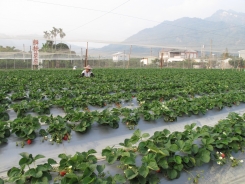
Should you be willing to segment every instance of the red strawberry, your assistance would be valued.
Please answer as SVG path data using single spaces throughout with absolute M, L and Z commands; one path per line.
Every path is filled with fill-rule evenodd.
M 60 171 L 60 175 L 63 176 L 66 174 L 66 171 Z
M 160 169 L 155 172 L 159 173 L 161 172 L 161 171 Z
M 30 139 L 29 140 L 28 138 L 27 143 L 29 146 L 32 142 L 32 140 Z
M 223 152 L 221 155 L 222 158 L 225 158 L 225 154 Z
M 68 139 L 68 135 L 66 135 L 68 134 L 64 135 L 63 140 L 67 140 Z

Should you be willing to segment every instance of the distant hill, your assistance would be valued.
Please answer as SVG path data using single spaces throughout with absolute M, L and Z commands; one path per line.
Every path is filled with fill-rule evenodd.
M 205 52 L 210 52 L 211 48 L 211 39 L 212 41 L 212 52 L 223 53 L 227 47 L 230 54 L 238 54 L 238 50 L 245 50 L 245 13 L 241 13 L 230 10 L 219 10 L 206 19 L 184 17 L 173 21 L 165 21 L 152 28 L 144 29 L 133 35 L 117 45 L 113 44 L 97 49 L 89 48 L 89 55 L 93 56 L 106 55 L 111 57 L 111 54 L 118 52 L 124 52 L 128 54 L 130 51 L 130 45 L 133 44 L 131 52 L 133 57 L 140 57 L 148 55 L 156 56 L 161 49 L 173 48 L 192 49 L 200 51 L 202 46 L 205 45 Z M 5 46 L 14 46 L 18 49 L 23 50 L 23 44 L 25 44 L 26 51 L 30 49 L 31 41 L 29 40 L 19 40 L 14 38 L 8 39 L 1 39 L 9 37 L 6 35 L 0 34 L 0 45 Z M 80 55 L 81 52 L 81 46 L 71 45 L 73 51 Z M 43 38 L 42 36 L 36 35 L 37 38 Z M 147 47 L 143 47 L 142 45 L 148 45 Z M 31 35 L 31 37 L 35 37 L 35 35 Z
M 245 13 L 242 13 L 236 12 L 232 10 L 227 11 L 223 10 L 219 10 L 211 16 L 205 19 L 205 20 L 217 22 L 222 21 L 220 22 L 225 22 L 232 25 L 238 25 L 245 24 Z
M 173 21 L 165 21 L 154 27 L 145 29 L 130 37 L 126 39 L 123 43 L 132 43 L 146 45 L 157 45 L 162 46 L 165 48 L 171 47 L 182 48 L 189 48 L 197 50 L 200 50 L 203 45 L 205 46 L 205 50 L 209 52 L 211 48 L 211 39 L 212 41 L 212 52 L 220 52 L 225 51 L 225 47 L 229 49 L 227 51 L 237 53 L 237 50 L 245 49 L 245 13 L 238 13 L 231 10 L 227 11 L 223 10 L 219 10 L 211 16 L 205 19 L 184 17 Z M 109 45 L 102 48 L 101 50 L 105 51 L 116 52 L 118 51 L 129 50 L 129 46 L 113 45 Z M 133 53 L 136 54 L 144 54 L 146 50 L 149 56 L 150 53 L 149 48 L 136 47 Z M 153 47 L 155 53 L 158 49 L 154 49 Z

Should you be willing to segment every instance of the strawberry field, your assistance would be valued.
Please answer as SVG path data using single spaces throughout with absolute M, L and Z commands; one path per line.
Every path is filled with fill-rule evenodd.
M 245 73 L 231 70 L 192 70 L 170 69 L 94 69 L 95 78 L 80 78 L 81 71 L 74 70 L 6 71 L 0 71 L 0 159 L 1 163 L 0 170 L 1 175 L 0 183 L 62 183 L 109 183 L 147 183 L 180 182 L 186 176 L 182 183 L 188 182 L 193 183 L 202 182 L 203 173 L 194 169 L 212 163 L 219 166 L 223 165 L 238 166 L 242 168 L 243 156 L 239 155 L 245 147 L 245 118 L 243 114 L 245 107 Z M 220 117 L 223 113 L 222 120 L 208 117 Z

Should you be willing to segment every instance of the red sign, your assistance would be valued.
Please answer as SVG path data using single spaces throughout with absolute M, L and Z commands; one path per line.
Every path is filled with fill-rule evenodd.
M 39 51 L 38 44 L 38 40 L 33 40 L 33 46 L 32 51 L 33 49 L 32 54 L 32 65 L 39 65 Z

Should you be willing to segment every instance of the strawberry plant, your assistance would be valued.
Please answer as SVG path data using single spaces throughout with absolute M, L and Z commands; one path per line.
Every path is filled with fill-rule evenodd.
M 94 106 L 104 107 L 105 102 L 101 96 L 99 95 L 88 95 L 88 98 L 87 96 L 89 104 L 93 105 Z
M 81 122 L 77 124 L 73 124 L 69 125 L 73 131 L 83 133 L 85 133 L 91 129 L 92 124 L 88 122 L 84 121 Z
M 17 116 L 18 118 L 23 117 L 26 115 L 24 114 L 31 110 L 31 107 L 27 101 L 24 100 L 19 103 L 13 104 L 11 106 L 13 109 L 17 114 Z
M 39 121 L 40 120 L 36 117 L 32 117 L 31 115 L 27 115 L 26 117 L 22 118 L 18 118 L 13 121 L 10 122 L 10 126 L 12 131 L 11 132 L 16 134 L 19 137 L 25 140 L 34 140 L 36 137 L 37 136 L 35 131 L 36 131 L 41 127 Z
M 7 139 L 10 135 L 10 129 L 7 124 L 8 123 L 0 121 L 0 145 L 3 143 L 7 143 Z
M 15 93 L 14 92 L 11 96 L 11 98 L 13 101 L 22 100 L 26 100 L 27 98 L 27 96 L 25 91 L 19 91 Z
M 11 102 L 11 101 L 7 95 L 8 92 L 5 91 L 5 92 L 1 90 L 0 91 L 0 102 L 1 106 L 3 104 L 10 104 Z
M 8 121 L 9 119 L 9 114 L 5 111 L 8 109 L 8 105 L 7 104 L 5 105 L 0 105 L 0 120 L 3 121 Z
M 25 152 L 19 154 L 23 157 L 19 160 L 19 167 L 20 168 L 14 167 L 7 171 L 9 172 L 7 174 L 9 178 L 7 181 L 7 182 L 16 183 L 24 183 L 28 182 L 33 183 L 40 183 L 40 182 L 44 183 L 48 183 L 52 178 L 50 171 L 53 169 L 52 164 L 57 164 L 55 163 L 57 162 L 52 159 L 48 159 L 48 163 L 46 163 L 39 165 L 35 166 L 35 161 L 39 159 L 44 158 L 44 156 L 39 154 L 34 157 L 32 155 Z M 34 168 L 30 168 L 30 164 L 31 166 L 33 163 L 35 167 Z M 25 168 L 28 167 L 28 169 Z
M 122 120 L 122 122 L 126 124 L 126 126 L 130 129 L 134 129 L 136 125 L 137 125 L 140 118 L 139 113 L 135 112 L 137 113 L 131 113 L 125 116 Z
M 115 161 L 120 159 L 122 155 L 123 152 L 125 152 L 125 150 L 121 148 L 118 148 L 110 147 L 109 146 L 107 147 L 106 148 L 102 150 L 102 156 L 105 156 L 107 161 L 109 164 L 113 164 Z
M 97 123 L 101 125 L 106 125 L 110 126 L 110 127 L 115 129 L 119 127 L 119 124 L 120 118 L 112 113 L 107 109 L 104 110 L 98 114 L 98 118 Z
M 68 123 L 68 126 L 71 127 L 72 130 L 77 132 L 84 133 L 88 131 L 91 127 L 93 123 L 93 122 L 98 120 L 98 112 L 96 111 L 91 112 L 87 112 L 71 111 L 65 117 L 65 119 L 69 120 L 72 123 Z
M 60 176 L 62 176 L 62 178 L 60 178 L 61 183 L 105 183 L 110 182 L 115 183 L 120 182 L 125 183 L 125 178 L 118 174 L 116 174 L 113 178 L 112 176 L 106 177 L 106 174 L 102 171 L 105 169 L 105 165 L 94 165 L 97 163 L 97 159 L 93 154 L 97 152 L 91 148 L 88 152 L 81 152 L 83 153 L 77 152 L 74 156 L 62 154 L 59 155 L 59 158 L 61 158 L 59 168 L 58 168 Z
M 68 139 L 70 139 L 71 129 L 68 125 L 66 120 L 60 116 L 54 117 L 52 115 L 49 117 L 45 116 L 41 117 L 41 121 L 46 123 L 47 125 L 48 123 L 48 127 L 46 130 L 42 129 L 39 132 L 40 135 L 44 136 L 50 134 L 51 136 L 50 141 L 51 143 L 55 142 L 59 144 L 60 142 L 61 144 L 64 137 L 64 136 L 68 136 Z
M 29 98 L 32 99 L 41 100 L 45 98 L 45 94 L 40 90 L 34 89 L 30 91 L 29 94 Z
M 77 171 L 83 171 L 83 172 L 92 164 L 98 163 L 97 162 L 97 158 L 92 154 L 94 154 L 97 152 L 93 149 L 91 149 L 86 152 L 81 152 L 83 153 L 78 152 L 74 155 L 73 156 L 64 154 L 61 154 L 57 157 L 61 158 L 59 167 L 59 171 L 66 171 L 66 173 L 69 173 Z
M 50 114 L 50 108 L 52 105 L 50 101 L 46 100 L 42 101 L 37 101 L 33 100 L 29 102 L 30 108 L 32 108 L 34 112 L 35 112 L 39 114 Z

